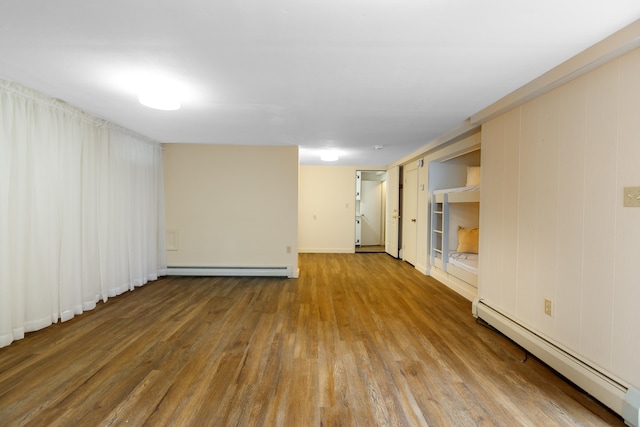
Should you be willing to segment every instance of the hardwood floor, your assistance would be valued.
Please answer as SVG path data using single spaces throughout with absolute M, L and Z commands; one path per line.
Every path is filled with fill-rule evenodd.
M 374 425 L 415 426 L 625 425 L 615 415 L 552 372 L 532 356 L 523 362 L 524 352 L 506 338 L 475 322 L 468 301 L 405 263 L 383 254 L 300 254 L 300 279 L 258 278 L 165 278 L 113 299 L 72 320 L 32 334 L 0 350 L 0 426 L 142 425 L 211 426 L 241 425 L 292 426 Z

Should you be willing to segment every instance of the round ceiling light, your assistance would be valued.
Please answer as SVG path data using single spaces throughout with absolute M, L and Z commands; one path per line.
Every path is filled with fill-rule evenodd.
M 140 86 L 138 93 L 138 99 L 141 104 L 154 109 L 169 111 L 177 110 L 181 108 L 183 90 L 180 84 L 169 78 L 162 76 L 147 75 Z
M 336 161 L 339 159 L 338 154 L 336 151 L 328 150 L 326 150 L 321 153 L 320 158 L 323 161 Z
M 152 91 L 141 93 L 138 98 L 139 102 L 143 105 L 155 109 L 169 111 L 179 110 L 181 106 L 181 99 L 177 95 L 170 93 L 163 93 L 161 89 L 158 91 Z

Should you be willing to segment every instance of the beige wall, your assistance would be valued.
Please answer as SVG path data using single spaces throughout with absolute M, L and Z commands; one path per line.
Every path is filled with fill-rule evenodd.
M 640 79 L 640 50 L 636 50 L 486 123 L 482 131 L 481 254 L 479 297 L 542 334 L 626 381 L 636 388 L 640 387 L 640 337 L 638 333 L 640 289 L 636 266 L 640 257 L 640 208 L 623 208 L 623 186 L 640 186 Z M 553 317 L 544 314 L 544 298 L 553 299 Z
M 167 248 L 167 266 L 234 267 L 292 267 L 292 272 L 297 270 L 298 147 L 237 146 L 178 144 L 167 144 L 164 153 L 165 201 L 166 206 Z
M 359 168 L 348 166 L 300 166 L 299 226 L 299 251 L 314 253 L 353 253 L 355 249 L 355 200 L 356 172 Z

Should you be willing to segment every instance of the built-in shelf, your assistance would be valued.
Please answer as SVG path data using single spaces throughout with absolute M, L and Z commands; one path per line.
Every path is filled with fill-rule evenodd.
M 434 265 L 438 264 L 443 266 L 446 270 L 446 263 L 442 263 L 443 255 L 447 253 L 447 242 L 444 236 L 444 230 L 448 227 L 447 220 L 448 216 L 446 199 L 438 198 L 434 195 L 432 199 L 431 232 L 431 264 Z

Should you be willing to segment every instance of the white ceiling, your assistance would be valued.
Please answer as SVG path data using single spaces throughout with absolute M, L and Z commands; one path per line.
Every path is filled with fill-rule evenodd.
M 332 164 L 363 166 L 385 166 L 409 154 L 456 127 L 473 114 L 640 17 L 640 1 L 634 0 L 113 0 L 0 0 L 0 75 L 161 142 L 267 145 L 300 145 L 301 164 L 320 164 L 318 150 L 334 147 L 340 152 L 340 160 Z M 156 73 L 180 82 L 185 92 L 181 109 L 173 112 L 152 110 L 137 103 L 136 80 Z

